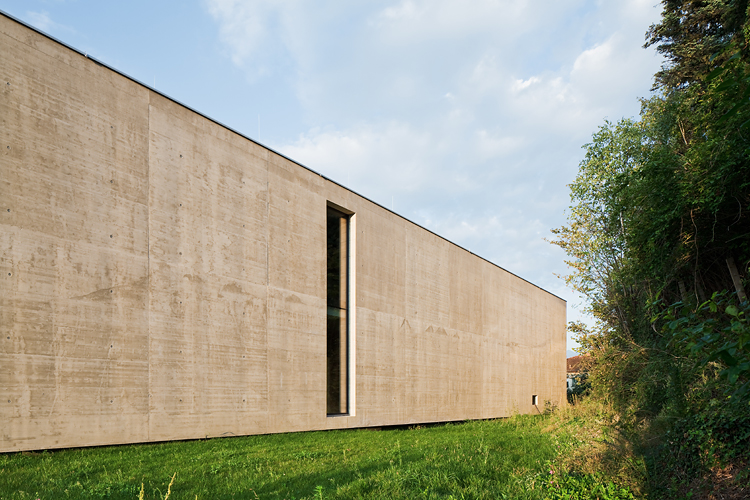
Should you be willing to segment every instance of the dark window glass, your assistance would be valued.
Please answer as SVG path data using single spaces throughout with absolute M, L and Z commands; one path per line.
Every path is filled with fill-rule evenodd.
M 347 319 L 348 305 L 348 254 L 349 250 L 348 237 L 349 217 L 328 206 L 327 213 L 327 414 L 332 415 L 348 413 L 348 323 Z

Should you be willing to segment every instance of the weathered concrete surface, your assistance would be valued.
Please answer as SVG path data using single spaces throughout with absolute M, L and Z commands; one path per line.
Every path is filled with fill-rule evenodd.
M 0 16 L 0 413 L 0 451 L 6 451 L 497 417 L 535 411 L 530 396 L 565 404 L 565 305 L 564 301 L 245 138 L 4 16 Z M 352 416 L 326 417 L 326 202 L 354 211 L 356 222 L 356 299 L 355 406 Z

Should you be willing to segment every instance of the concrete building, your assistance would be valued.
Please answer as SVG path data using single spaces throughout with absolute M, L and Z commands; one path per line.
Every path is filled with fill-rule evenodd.
M 269 149 L 6 15 L 0 17 L 0 452 L 8 451 L 488 418 L 538 411 L 532 402 L 565 404 L 565 301 Z

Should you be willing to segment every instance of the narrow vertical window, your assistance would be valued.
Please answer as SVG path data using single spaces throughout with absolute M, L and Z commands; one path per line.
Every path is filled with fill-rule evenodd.
M 349 226 L 350 216 L 328 206 L 327 211 L 327 415 L 340 415 L 349 413 L 349 305 Z

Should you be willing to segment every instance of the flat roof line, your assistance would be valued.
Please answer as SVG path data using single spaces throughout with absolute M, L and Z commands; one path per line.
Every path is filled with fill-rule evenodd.
M 187 109 L 220 126 L 299 166 L 383 209 L 455 246 L 496 267 L 567 303 L 566 300 L 526 279 L 481 256 L 476 254 L 452 241 L 380 204 L 326 176 L 244 134 L 225 124 L 195 109 L 168 95 L 90 55 L 60 40 L 0 9 L 0 14 L 79 54 L 95 63 L 108 69 Z

